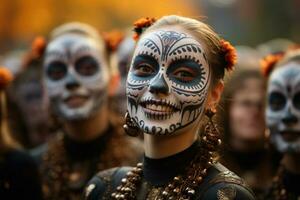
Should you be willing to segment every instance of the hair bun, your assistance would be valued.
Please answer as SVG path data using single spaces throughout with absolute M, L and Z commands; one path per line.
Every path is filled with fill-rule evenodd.
M 237 54 L 235 48 L 227 41 L 222 39 L 221 42 L 221 51 L 222 51 L 224 55 L 225 65 L 225 69 L 228 71 L 232 71 L 237 60 Z
M 5 67 L 1 66 L 0 69 L 0 90 L 2 90 L 6 88 L 10 83 L 13 79 L 13 76 L 10 70 Z
M 276 54 L 272 54 L 268 55 L 261 60 L 260 62 L 262 74 L 266 77 L 268 77 L 269 76 L 271 72 L 274 68 L 276 64 L 279 61 L 283 58 L 284 54 L 285 53 L 278 53 Z
M 134 29 L 135 35 L 134 33 L 133 39 L 137 41 L 139 37 L 145 29 L 149 27 L 154 23 L 155 23 L 156 19 L 157 18 L 144 17 L 146 18 L 141 18 L 134 22 Z

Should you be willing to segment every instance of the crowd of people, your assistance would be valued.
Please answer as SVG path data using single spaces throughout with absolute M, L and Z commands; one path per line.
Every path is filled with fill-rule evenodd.
M 199 20 L 176 15 L 170 15 L 159 18 L 140 18 L 128 30 L 99 33 L 96 28 L 84 23 L 77 22 L 65 23 L 55 28 L 45 37 L 37 36 L 24 52 L 14 52 L 1 60 L 0 79 L 0 199 L 65 200 L 97 200 L 101 199 L 140 200 L 170 199 L 183 200 L 191 199 L 242 200 L 254 199 L 295 200 L 300 199 L 300 110 L 300 48 L 296 45 L 287 45 L 264 52 L 258 49 L 235 47 L 219 35 L 207 24 Z

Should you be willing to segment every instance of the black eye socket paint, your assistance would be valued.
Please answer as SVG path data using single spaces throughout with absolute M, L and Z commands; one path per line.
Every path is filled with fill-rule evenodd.
M 67 65 L 60 61 L 54 61 L 50 63 L 49 63 L 47 67 L 46 73 L 49 79 L 54 80 L 52 81 L 57 81 L 65 77 L 67 73 Z
M 282 93 L 278 92 L 272 92 L 269 96 L 269 105 L 272 110 L 277 111 L 281 110 L 285 107 L 286 103 L 286 98 Z
M 78 73 L 83 76 L 91 76 L 95 74 L 99 71 L 99 64 L 96 59 L 91 56 L 84 56 L 80 58 L 75 62 L 75 69 L 77 72 Z

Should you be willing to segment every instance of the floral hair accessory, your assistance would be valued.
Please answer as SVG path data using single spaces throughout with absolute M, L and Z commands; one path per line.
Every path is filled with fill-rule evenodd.
M 29 52 L 25 55 L 23 62 L 23 68 L 27 68 L 31 63 L 36 61 L 40 59 L 43 55 L 45 51 L 47 43 L 43 36 L 37 36 L 33 41 L 31 44 L 31 48 Z
M 134 30 L 135 34 L 134 34 L 133 38 L 136 42 L 139 38 L 139 37 L 145 29 L 151 26 L 156 20 L 155 18 L 145 17 L 147 18 L 141 18 L 134 22 Z
M 5 67 L 1 66 L 0 69 L 0 90 L 2 90 L 6 88 L 13 79 L 13 76 L 11 72 Z
M 225 69 L 228 71 L 232 71 L 237 60 L 237 54 L 235 49 L 228 41 L 222 40 L 221 41 L 221 50 L 224 54 L 225 63 Z
M 36 37 L 32 43 L 31 48 L 32 55 L 34 58 L 38 58 L 42 56 L 46 48 L 46 41 L 44 37 L 39 36 L 37 37 Z
M 271 54 L 263 58 L 260 62 L 262 74 L 266 77 L 268 77 L 271 72 L 274 68 L 276 64 L 277 62 L 278 64 L 278 61 L 282 59 L 284 55 L 284 53 L 279 53 L 275 54 Z
M 124 38 L 124 34 L 122 32 L 118 31 L 110 31 L 112 32 L 107 32 L 103 33 L 103 37 L 106 44 L 107 49 L 110 51 L 115 51 L 118 47 L 121 42 Z

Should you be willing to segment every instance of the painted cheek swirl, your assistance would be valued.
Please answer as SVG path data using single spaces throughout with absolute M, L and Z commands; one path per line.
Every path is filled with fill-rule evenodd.
M 202 47 L 199 42 L 192 37 L 184 33 L 172 31 L 158 31 L 150 33 L 140 40 L 137 46 L 131 67 L 128 75 L 127 84 L 128 110 L 133 118 L 146 133 L 155 134 L 170 134 L 194 122 L 202 114 L 208 89 L 210 72 L 206 57 Z M 164 111 L 172 111 L 172 112 L 161 114 L 147 112 L 139 107 L 154 109 L 161 109 Z M 164 93 L 167 98 L 159 99 L 153 96 L 153 93 Z M 146 74 L 136 72 L 146 71 Z M 152 88 L 156 88 L 154 92 Z M 144 115 L 140 114 L 144 111 Z

